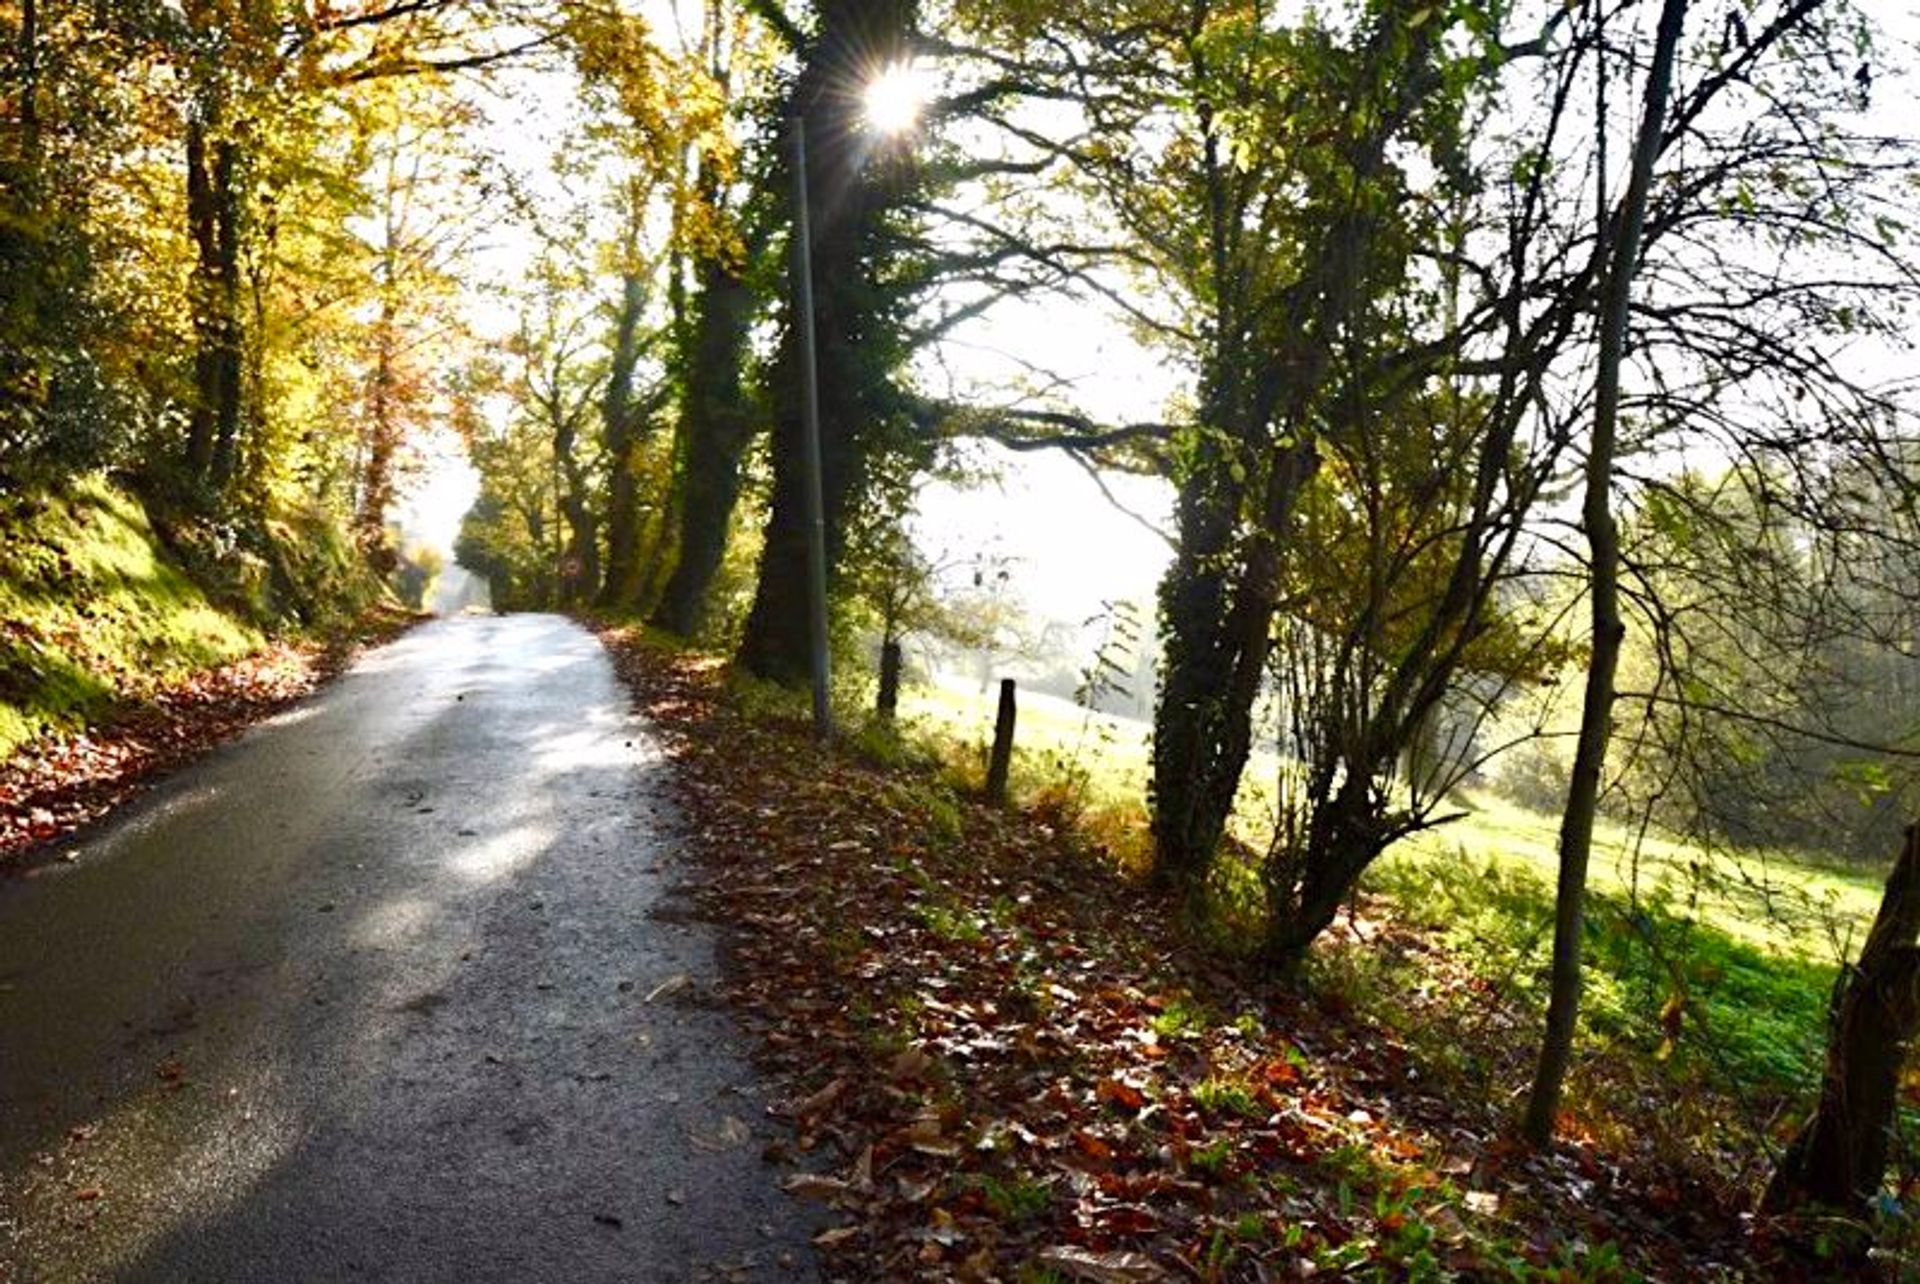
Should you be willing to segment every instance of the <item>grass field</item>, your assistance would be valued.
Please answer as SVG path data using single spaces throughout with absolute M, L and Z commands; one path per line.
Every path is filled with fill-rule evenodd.
M 1878 902 L 1881 873 L 1777 851 L 1711 851 L 1659 832 L 1640 833 L 1604 820 L 1596 832 L 1590 883 L 1588 1014 L 1589 1046 L 1636 1044 L 1678 1073 L 1699 1072 L 1738 1090 L 1804 1090 L 1817 1071 L 1826 999 L 1838 961 L 1852 954 Z M 1506 994 L 1537 1003 L 1549 946 L 1558 819 L 1482 791 L 1450 800 L 1456 819 L 1395 846 L 1370 872 L 1365 885 L 1391 899 L 1402 918 L 1425 924 Z M 1143 845 L 1149 728 L 1142 722 L 1090 713 L 1058 698 L 1023 693 L 1017 722 L 1015 780 L 1031 796 L 1069 779 L 1106 834 L 1130 826 L 1136 847 Z M 922 686 L 902 694 L 902 716 L 912 725 L 985 756 L 997 694 L 961 684 Z M 1257 850 L 1268 827 L 1279 759 L 1266 752 L 1250 763 L 1236 827 Z

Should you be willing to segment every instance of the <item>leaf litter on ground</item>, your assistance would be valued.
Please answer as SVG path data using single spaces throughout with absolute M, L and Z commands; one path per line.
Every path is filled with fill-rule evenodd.
M 1320 1277 L 1527 1280 L 1817 1277 L 1757 1261 L 1740 1202 L 1712 1182 L 1710 1155 L 1694 1171 L 1655 1167 L 1644 1154 L 1607 1154 L 1588 1136 L 1539 1157 L 1508 1140 L 1509 1103 L 1457 1092 L 1393 1030 L 1358 1016 L 1336 996 L 1271 984 L 1188 938 L 1145 890 L 1038 819 L 966 803 L 959 835 L 930 815 L 924 777 L 818 748 L 804 722 L 743 713 L 727 695 L 718 661 L 651 645 L 632 630 L 603 625 L 600 635 L 671 758 L 683 837 L 703 869 L 695 898 L 727 935 L 724 995 L 755 1030 L 791 1140 L 766 1147 L 768 1161 L 796 1166 L 781 1184 L 794 1197 L 830 1206 L 845 1220 L 814 1239 L 829 1278 L 847 1280 L 1276 1280 Z

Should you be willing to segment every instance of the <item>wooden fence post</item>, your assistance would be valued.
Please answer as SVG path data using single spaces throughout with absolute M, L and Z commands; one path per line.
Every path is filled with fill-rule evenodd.
M 1008 780 L 1016 717 L 1015 682 L 1010 678 L 1001 680 L 999 702 L 993 742 L 986 783 L 986 792 L 989 802 L 999 806 L 1007 801 Z
M 897 640 L 884 642 L 881 655 L 879 686 L 876 708 L 880 718 L 890 723 L 896 717 L 902 662 L 902 647 Z

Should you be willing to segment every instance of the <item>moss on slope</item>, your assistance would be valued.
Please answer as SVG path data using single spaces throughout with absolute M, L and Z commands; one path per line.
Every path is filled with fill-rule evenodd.
M 0 497 L 0 758 L 44 730 L 84 725 L 124 698 L 139 698 L 202 669 L 236 659 L 262 646 L 265 637 L 257 626 L 221 609 L 164 553 L 141 503 L 102 479 L 82 479 L 58 491 L 27 491 Z

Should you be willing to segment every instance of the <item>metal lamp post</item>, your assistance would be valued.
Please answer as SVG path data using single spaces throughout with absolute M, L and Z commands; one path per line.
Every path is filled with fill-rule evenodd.
M 787 120 L 794 188 L 793 268 L 795 296 L 795 325 L 799 342 L 802 383 L 803 485 L 806 512 L 808 595 L 814 729 L 822 741 L 832 736 L 829 694 L 830 663 L 826 585 L 826 553 L 819 414 L 819 402 L 811 256 L 810 204 L 808 192 L 805 120 L 798 115 Z

